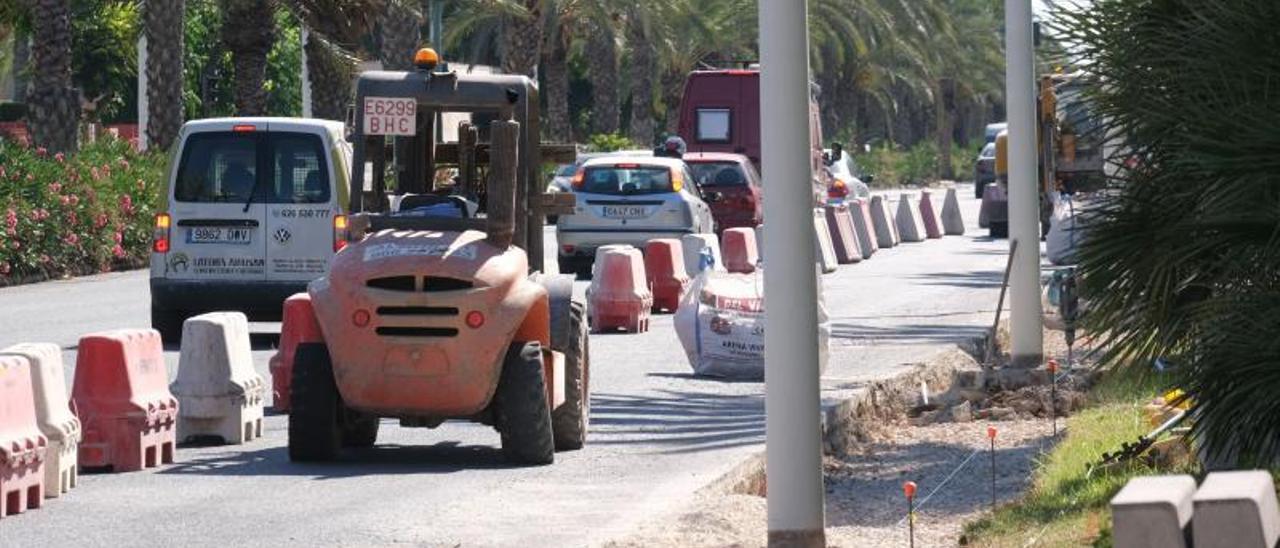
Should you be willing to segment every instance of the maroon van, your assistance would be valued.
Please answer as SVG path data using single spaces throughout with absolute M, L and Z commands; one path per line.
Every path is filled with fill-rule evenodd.
M 686 80 L 679 121 L 678 134 L 686 142 L 688 153 L 705 152 L 737 153 L 747 156 L 759 171 L 761 162 L 760 73 L 757 69 L 733 69 L 698 71 L 691 72 Z M 821 177 L 823 164 L 821 128 L 816 97 L 811 93 L 810 118 L 813 169 L 816 177 Z M 821 195 L 825 196 L 825 185 L 821 185 Z

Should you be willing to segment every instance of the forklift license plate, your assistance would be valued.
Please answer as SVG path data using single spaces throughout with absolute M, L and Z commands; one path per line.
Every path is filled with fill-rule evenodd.
M 366 97 L 364 101 L 362 130 L 365 135 L 415 136 L 416 132 L 416 98 Z

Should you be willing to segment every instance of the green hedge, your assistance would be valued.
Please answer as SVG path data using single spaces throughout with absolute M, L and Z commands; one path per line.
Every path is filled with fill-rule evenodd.
M 140 154 L 123 141 L 107 138 L 85 148 L 72 156 L 52 155 L 41 149 L 25 147 L 8 142 L 0 142 L 0 286 L 31 279 L 107 271 L 141 265 L 147 259 L 150 245 L 156 193 L 161 184 L 166 160 L 163 154 Z

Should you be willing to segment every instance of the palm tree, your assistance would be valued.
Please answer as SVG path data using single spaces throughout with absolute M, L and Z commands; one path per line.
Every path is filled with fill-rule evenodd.
M 143 32 L 148 46 L 146 66 L 138 68 L 147 72 L 147 125 L 145 129 L 148 145 L 163 151 L 171 146 L 179 133 L 183 120 L 183 68 L 185 0 L 146 0 L 142 7 Z
M 28 94 L 29 116 L 33 143 L 54 152 L 71 152 L 76 148 L 80 107 L 80 92 L 73 87 L 71 67 L 72 43 L 69 0 L 26 0 L 32 23 L 32 83 Z
M 353 97 L 353 80 L 358 60 L 356 54 L 360 50 L 363 39 L 374 29 L 375 17 L 383 8 L 382 0 L 287 0 L 285 6 L 292 10 L 309 32 L 307 42 L 304 46 L 308 72 L 311 81 L 312 113 L 317 118 L 343 120 Z
M 222 39 L 232 56 L 234 84 L 233 88 L 237 114 L 241 116 L 261 116 L 267 113 L 267 92 L 263 84 L 266 78 L 267 56 L 275 42 L 276 33 L 274 16 L 275 4 L 274 0 L 220 0 L 224 14 L 222 32 Z
M 587 62 L 587 70 L 591 77 L 592 89 L 592 132 L 599 134 L 611 134 L 619 131 L 619 76 L 617 36 L 615 30 L 616 23 L 612 15 L 607 13 L 600 17 L 594 18 L 585 25 L 587 34 L 584 54 Z
M 503 15 L 501 21 L 502 27 L 500 48 L 503 70 L 508 73 L 535 77 L 542 44 L 543 22 L 542 12 L 544 0 L 510 0 L 518 9 L 509 11 Z
M 541 71 L 545 84 L 544 97 L 547 105 L 544 118 L 546 122 L 546 133 L 553 142 L 569 142 L 573 140 L 569 103 L 570 92 L 568 59 L 573 36 L 570 26 L 574 4 L 573 0 L 549 0 L 547 4 L 546 17 L 548 21 L 544 26 L 544 33 L 540 64 Z
M 387 0 L 385 7 L 381 10 L 378 22 L 380 42 L 379 57 L 386 70 L 412 70 L 414 54 L 421 42 L 422 14 L 402 0 Z
M 630 136 L 632 140 L 642 145 L 648 145 L 653 142 L 655 135 L 654 103 L 655 81 L 657 69 L 657 57 L 654 48 L 650 4 L 636 3 L 629 8 L 626 25 L 631 77 L 631 93 Z

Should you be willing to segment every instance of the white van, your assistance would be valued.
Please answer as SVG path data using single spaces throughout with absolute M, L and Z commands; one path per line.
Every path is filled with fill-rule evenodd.
M 168 341 L 180 340 L 182 322 L 190 316 L 213 310 L 239 310 L 254 320 L 279 320 L 284 299 L 305 289 L 308 282 L 326 273 L 330 257 L 344 245 L 352 147 L 345 139 L 344 124 L 334 121 L 286 118 L 226 118 L 194 121 L 184 124 L 163 192 L 164 205 L 156 215 L 150 277 L 152 326 Z

